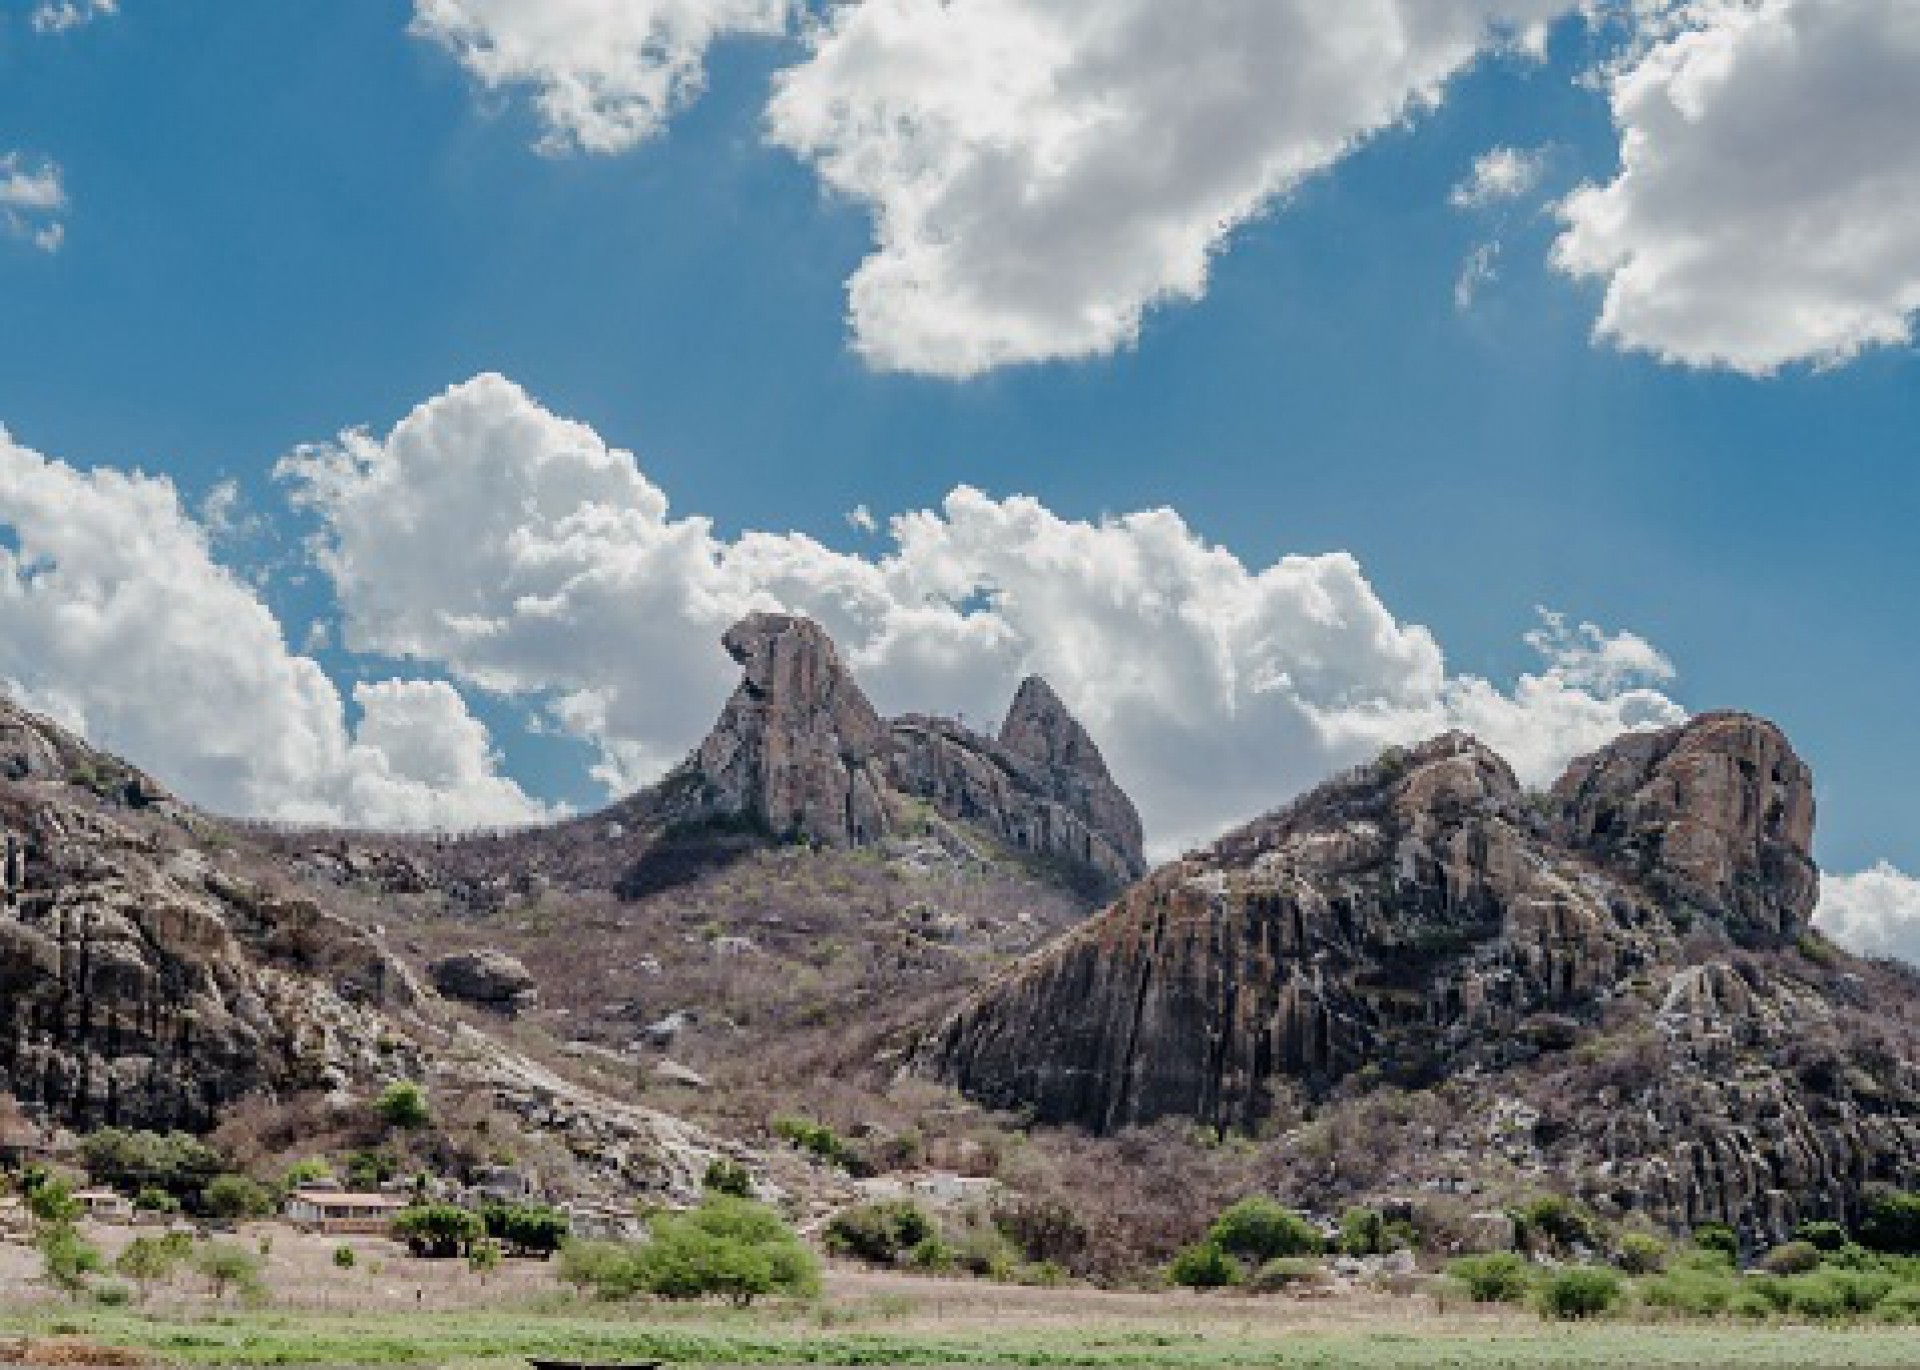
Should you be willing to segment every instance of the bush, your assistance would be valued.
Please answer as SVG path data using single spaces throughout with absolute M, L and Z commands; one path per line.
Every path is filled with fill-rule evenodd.
M 1558 1194 L 1548 1194 L 1533 1199 L 1514 1214 L 1521 1244 L 1530 1249 L 1541 1246 L 1558 1251 L 1568 1251 L 1578 1246 L 1598 1250 L 1602 1245 L 1602 1235 L 1599 1223 L 1584 1205 L 1573 1199 Z
M 215 1241 L 203 1248 L 195 1260 L 195 1268 L 206 1279 L 215 1298 L 222 1299 L 229 1289 L 236 1290 L 247 1303 L 259 1302 L 265 1298 L 264 1262 L 258 1255 L 235 1243 Z
M 905 1254 L 939 1233 L 934 1219 L 918 1205 L 908 1200 L 890 1200 L 862 1204 L 836 1214 L 825 1231 L 825 1244 L 832 1253 L 880 1265 L 894 1264 Z
M 1847 1245 L 1849 1240 L 1846 1230 L 1840 1223 L 1828 1220 L 1810 1220 L 1800 1223 L 1794 1230 L 1794 1240 L 1808 1243 L 1823 1253 L 1837 1252 Z
M 1478 1303 L 1517 1303 L 1525 1298 L 1531 1285 L 1531 1268 L 1524 1258 L 1514 1253 L 1499 1252 L 1459 1258 L 1448 1264 L 1447 1274 L 1463 1288 L 1471 1300 Z
M 1610 1268 L 1602 1266 L 1573 1266 L 1554 1271 L 1541 1282 L 1536 1295 L 1537 1305 L 1543 1316 L 1564 1320 L 1578 1320 L 1598 1316 L 1611 1310 L 1621 1299 L 1622 1287 L 1619 1275 Z
M 92 1300 L 99 1306 L 112 1308 L 125 1307 L 133 1301 L 133 1288 L 123 1281 L 109 1281 L 94 1285 L 90 1292 Z
M 1209 1241 L 1224 1251 L 1251 1262 L 1262 1262 L 1278 1257 L 1322 1254 L 1327 1244 L 1318 1228 L 1304 1218 L 1270 1199 L 1256 1196 L 1240 1200 L 1222 1213 L 1209 1231 Z
M 264 1188 L 245 1175 L 220 1175 L 208 1183 L 201 1195 L 202 1206 L 209 1216 L 224 1222 L 236 1222 L 265 1216 L 273 1211 L 273 1202 Z
M 296 1162 L 289 1167 L 282 1178 L 282 1188 L 290 1192 L 309 1185 L 331 1181 L 335 1177 L 332 1168 L 323 1158 L 308 1158 Z
M 137 1211 L 165 1214 L 178 1214 L 181 1210 L 181 1202 L 174 1194 L 164 1189 L 149 1186 L 141 1189 L 136 1194 L 132 1203 Z
M 1693 1244 L 1701 1250 L 1722 1253 L 1730 1263 L 1737 1261 L 1739 1254 L 1739 1244 L 1737 1236 L 1730 1227 L 1719 1223 L 1708 1223 L 1695 1227 L 1692 1232 Z
M 1064 1201 L 1030 1198 L 1023 1198 L 994 1207 L 992 1216 L 994 1224 L 1031 1262 L 1069 1264 L 1084 1253 L 1089 1243 L 1089 1230 L 1075 1210 Z
M 1920 1254 L 1920 1194 L 1904 1192 L 1883 1192 L 1871 1198 L 1858 1230 L 1858 1240 L 1871 1250 L 1898 1255 Z
M 1659 1273 L 1665 1268 L 1669 1253 L 1665 1242 L 1648 1233 L 1633 1232 L 1622 1236 L 1616 1256 L 1616 1262 L 1622 1270 L 1631 1275 L 1647 1275 Z
M 1359 1257 L 1381 1254 L 1386 1250 L 1387 1226 L 1381 1213 L 1376 1209 L 1357 1206 L 1348 1208 L 1339 1219 L 1338 1249 L 1345 1255 Z
M 486 1223 L 480 1215 L 456 1205 L 441 1203 L 427 1203 L 410 1206 L 395 1217 L 392 1226 L 393 1236 L 406 1244 L 414 1256 L 432 1259 L 451 1259 L 467 1255 L 474 1244 L 485 1239 L 487 1231 Z
M 30 1176 L 23 1184 L 29 1212 L 39 1224 L 56 1228 L 67 1227 L 78 1221 L 82 1213 L 82 1205 L 74 1198 L 71 1185 L 63 1179 L 43 1175 L 36 1178 Z
M 782 1117 L 773 1121 L 772 1129 L 777 1136 L 824 1162 L 852 1171 L 860 1170 L 859 1157 L 832 1128 L 812 1120 L 796 1117 Z
M 703 1176 L 703 1188 L 712 1193 L 741 1198 L 751 1198 L 753 1190 L 753 1182 L 751 1174 L 745 1166 L 728 1158 L 718 1157 L 709 1164 Z
M 358 1261 L 357 1255 L 353 1247 L 342 1243 L 334 1251 L 331 1258 L 333 1266 L 337 1269 L 347 1271 L 354 1269 Z
M 1704 1317 L 1718 1316 L 1727 1310 L 1737 1287 L 1731 1268 L 1717 1261 L 1710 1267 L 1699 1265 L 1677 1267 L 1656 1278 L 1645 1281 L 1639 1288 L 1641 1298 L 1648 1306 L 1672 1312 Z
M 776 1293 L 804 1297 L 817 1293 L 819 1286 L 818 1264 L 813 1255 L 772 1208 L 747 1200 L 716 1195 L 686 1214 L 656 1216 L 652 1224 L 652 1239 L 633 1258 L 637 1288 L 667 1299 L 722 1298 L 744 1308 L 759 1296 Z
M 581 1290 L 594 1289 L 604 1298 L 630 1296 L 638 1287 L 632 1276 L 632 1255 L 637 1248 L 622 1243 L 603 1241 L 586 1241 L 574 1239 L 562 1245 L 555 1269 L 556 1278 Z
M 1758 1262 L 1760 1269 L 1767 1273 L 1777 1275 L 1795 1275 L 1809 1273 L 1821 1266 L 1822 1256 L 1820 1249 L 1809 1242 L 1795 1240 L 1771 1248 Z
M 1330 1279 L 1329 1273 L 1319 1260 L 1305 1257 L 1281 1257 L 1265 1262 L 1251 1277 L 1250 1286 L 1259 1292 L 1275 1292 L 1304 1285 L 1324 1284 Z
M 1892 1289 L 1876 1308 L 1876 1314 L 1882 1320 L 1891 1323 L 1908 1324 L 1920 1323 L 1920 1285 L 1901 1285 Z
M 219 1153 L 196 1138 L 183 1132 L 161 1133 L 104 1128 L 87 1135 L 80 1143 L 80 1155 L 89 1175 L 98 1183 L 126 1191 L 147 1188 L 164 1190 L 175 1195 L 192 1196 L 222 1169 Z
M 373 1104 L 377 1115 L 390 1129 L 415 1130 L 425 1127 L 430 1120 L 430 1111 L 426 1095 L 419 1085 L 401 1080 L 387 1086 Z
M 1207 1289 L 1234 1286 L 1242 1281 L 1243 1273 L 1239 1263 L 1214 1241 L 1207 1240 L 1185 1248 L 1176 1255 L 1168 1268 L 1168 1277 L 1174 1284 L 1193 1289 Z
M 467 1260 L 469 1269 L 483 1278 L 498 1268 L 502 1262 L 501 1248 L 497 1243 L 490 1240 L 483 1240 L 472 1245 L 468 1253 Z

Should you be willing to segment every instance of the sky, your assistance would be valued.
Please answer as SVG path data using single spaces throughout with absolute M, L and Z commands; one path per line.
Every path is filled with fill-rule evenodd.
M 1025 672 L 1044 673 L 1094 732 L 1167 856 L 1390 744 L 1464 726 L 1498 747 L 1532 785 L 1620 731 L 1738 707 L 1779 721 L 1817 774 L 1823 926 L 1856 948 L 1920 957 L 1915 642 L 1920 178 L 1920 9 L 1907 0 L 1107 0 L 358 0 L 0 0 L 0 686 L 224 811 L 366 825 L 468 827 L 589 809 L 658 775 L 699 739 L 734 680 L 717 636 L 749 608 L 820 617 L 883 709 L 951 712 L 990 728 Z

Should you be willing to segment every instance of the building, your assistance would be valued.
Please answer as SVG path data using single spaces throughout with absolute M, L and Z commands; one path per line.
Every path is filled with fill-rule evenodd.
M 93 1222 L 121 1224 L 132 1223 L 134 1216 L 134 1207 L 130 1200 L 115 1191 L 104 1189 L 85 1189 L 74 1193 L 73 1198 L 81 1207 L 85 1217 Z
M 302 1187 L 289 1198 L 285 1210 L 286 1218 L 301 1229 L 331 1235 L 387 1235 L 395 1216 L 408 1206 L 407 1199 L 394 1194 L 349 1192 L 332 1189 L 311 1189 Z

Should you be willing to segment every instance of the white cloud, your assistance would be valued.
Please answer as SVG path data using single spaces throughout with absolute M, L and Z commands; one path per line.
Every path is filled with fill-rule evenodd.
M 1456 186 L 1450 196 L 1450 202 L 1458 208 L 1476 209 L 1526 196 L 1538 184 L 1544 165 L 1544 153 L 1539 150 L 1522 150 L 1503 146 L 1492 149 L 1476 158 L 1468 179 Z
M 0 153 L 0 223 L 11 236 L 30 242 L 48 253 L 57 251 L 64 239 L 63 217 L 69 204 L 61 171 L 58 165 L 46 159 L 34 164 L 17 152 Z
M 1822 876 L 1820 899 L 1814 919 L 1815 925 L 1840 945 L 1859 954 L 1897 957 L 1920 963 L 1920 883 L 1883 860 L 1865 871 L 1850 875 L 1826 874 Z
M 704 58 L 712 42 L 729 35 L 777 35 L 788 29 L 790 0 L 417 0 L 411 33 L 443 45 L 489 92 L 530 86 L 544 128 L 543 151 L 613 153 L 625 151 L 658 133 L 672 114 L 696 97 L 705 84 Z
M 1502 249 L 1499 241 L 1495 240 L 1477 245 L 1463 262 L 1454 286 L 1454 303 L 1457 310 L 1463 313 L 1470 311 L 1475 303 L 1482 288 L 1495 282 L 1499 277 L 1499 260 Z
M 1628 727 L 1669 723 L 1684 715 L 1658 688 L 1672 669 L 1645 641 L 1550 617 L 1532 639 L 1545 664 L 1509 690 L 1449 670 L 1430 632 L 1394 618 L 1350 555 L 1291 556 L 1257 568 L 1202 540 L 1170 509 L 1087 522 L 1063 518 L 1029 497 L 996 499 L 963 486 L 939 505 L 888 520 L 889 549 L 873 558 L 835 552 L 801 535 L 750 532 L 726 541 L 699 517 L 677 518 L 629 453 L 607 447 L 590 429 L 549 414 L 509 381 L 487 374 L 427 401 L 381 439 L 362 432 L 288 458 L 282 469 L 321 522 L 320 559 L 337 585 L 346 648 L 426 661 L 489 689 L 548 698 L 549 723 L 600 748 L 600 777 L 617 790 L 640 784 L 682 757 L 709 726 L 737 673 L 716 645 L 723 628 L 752 607 L 782 607 L 816 616 L 835 635 L 882 710 L 960 712 L 978 726 L 997 720 L 1022 674 L 1042 672 L 1081 715 L 1142 807 L 1161 852 L 1204 837 L 1385 746 L 1465 725 L 1502 749 L 1529 781 L 1547 782 L 1567 759 Z
M 1173 5 L 1161 0 L 865 0 L 837 5 L 812 32 L 810 58 L 778 76 L 769 112 L 771 137 L 810 163 L 827 186 L 872 207 L 876 248 L 848 282 L 854 346 L 876 367 L 959 377 L 1008 364 L 1105 354 L 1135 341 L 1146 309 L 1204 295 L 1210 259 L 1232 231 L 1371 136 L 1438 102 L 1447 81 L 1491 47 L 1538 44 L 1542 21 L 1574 7 L 1573 0 L 1208 0 Z
M 44 34 L 64 32 L 101 18 L 115 15 L 118 11 L 117 0 L 42 0 L 34 9 L 30 18 L 31 25 L 36 32 Z
M 1647 351 L 1667 361 L 1765 375 L 1794 362 L 1837 363 L 1870 346 L 1907 343 L 1920 293 L 1920 9 L 1909 0 L 1697 0 L 1655 7 L 1647 33 L 1607 77 L 1612 113 L 1620 134 L 1620 171 L 1610 183 L 1577 189 L 1560 207 L 1566 226 L 1553 255 L 1561 270 L 1606 284 L 1596 335 L 1623 348 Z
M 289 651 L 277 621 L 251 588 L 212 559 L 205 530 L 186 514 L 170 481 L 108 470 L 84 473 L 19 446 L 0 431 L 0 689 L 150 769 L 189 798 L 227 812 L 402 826 L 504 822 L 533 817 L 540 809 L 496 773 L 483 730 L 446 685 L 390 681 L 358 692 L 364 720 L 350 731 L 338 691 L 312 660 Z M 396 720 L 413 725 L 419 737 L 401 747 Z

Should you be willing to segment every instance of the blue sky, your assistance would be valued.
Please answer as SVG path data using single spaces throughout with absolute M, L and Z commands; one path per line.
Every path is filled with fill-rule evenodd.
M 1645 683 L 1687 708 L 1744 707 L 1780 720 L 1820 777 L 1822 861 L 1847 872 L 1880 860 L 1920 869 L 1920 821 L 1907 797 L 1920 743 L 1906 684 L 1915 673 L 1913 532 L 1920 505 L 1915 356 L 1905 341 L 1795 357 L 1789 344 L 1760 375 L 1594 337 L 1609 279 L 1550 264 L 1569 192 L 1619 176 L 1622 102 L 1593 73 L 1607 58 L 1655 62 L 1666 30 L 1630 39 L 1562 18 L 1544 60 L 1493 46 L 1437 84 L 1438 104 L 1355 134 L 1352 149 L 1269 195 L 1216 245 L 1202 297 L 1149 307 L 1137 337 L 1103 350 L 952 375 L 903 373 L 853 346 L 846 283 L 876 247 L 872 200 L 824 188 L 820 157 L 773 144 L 767 105 L 776 75 L 820 57 L 821 38 L 745 34 L 704 49 L 705 89 L 631 146 L 534 150 L 555 125 L 537 109 L 538 79 L 489 84 L 470 53 L 421 33 L 409 4 L 131 1 L 58 32 L 37 32 L 26 0 L 5 0 L 0 17 L 0 154 L 59 175 L 58 247 L 0 233 L 0 419 L 16 443 L 79 472 L 134 469 L 170 478 L 190 514 L 221 481 L 237 481 L 246 522 L 213 540 L 215 558 L 252 583 L 297 652 L 312 620 L 332 625 L 311 654 L 341 688 L 394 674 L 453 682 L 528 795 L 591 804 L 596 735 L 539 722 L 549 692 L 488 689 L 481 669 L 367 633 L 358 652 L 343 649 L 337 586 L 302 558 L 300 538 L 340 508 L 293 510 L 277 460 L 361 424 L 380 440 L 416 406 L 483 371 L 507 376 L 540 406 L 629 451 L 678 514 L 712 518 L 716 537 L 797 531 L 869 562 L 894 546 L 845 517 L 935 508 L 954 486 L 1035 499 L 1068 523 L 1171 505 L 1197 537 L 1257 569 L 1284 555 L 1348 552 L 1397 624 L 1429 628 L 1450 671 L 1509 688 L 1541 660 L 1523 640 L 1541 606 L 1653 645 L 1678 674 Z M 1522 192 L 1465 209 L 1450 197 L 1494 147 L 1524 150 L 1538 174 Z M 1497 275 L 1458 300 L 1463 264 L 1497 242 Z M 1913 281 L 1891 272 L 1895 317 Z

